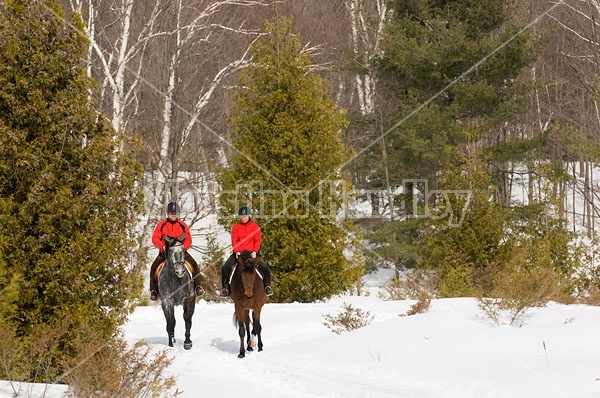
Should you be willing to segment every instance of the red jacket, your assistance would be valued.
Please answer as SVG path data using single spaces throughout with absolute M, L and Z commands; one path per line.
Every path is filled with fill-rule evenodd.
M 246 250 L 253 252 L 258 252 L 261 245 L 261 231 L 259 226 L 254 221 L 250 220 L 245 223 L 239 222 L 232 227 L 231 237 L 233 252 L 236 253 Z
M 178 219 L 174 222 L 167 218 L 160 221 L 157 225 L 152 236 L 152 242 L 154 246 L 158 248 L 161 253 L 164 253 L 164 244 L 165 246 L 164 237 L 165 235 L 176 238 L 180 238 L 185 231 L 185 237 L 183 243 L 184 248 L 186 251 L 191 247 L 192 241 L 191 234 L 188 225 L 184 222 Z

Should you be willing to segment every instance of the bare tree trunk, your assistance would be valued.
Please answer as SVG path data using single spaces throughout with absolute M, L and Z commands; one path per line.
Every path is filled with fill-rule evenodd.
M 375 12 L 367 14 L 368 10 L 366 3 L 374 3 L 363 0 L 347 0 L 345 3 L 350 17 L 351 37 L 352 49 L 355 59 L 362 67 L 370 73 L 355 74 L 355 86 L 361 114 L 365 115 L 372 114 L 374 110 L 374 97 L 376 89 L 376 80 L 370 71 L 370 63 L 374 56 L 380 52 L 380 44 L 383 37 L 383 30 L 388 14 L 387 5 L 385 1 L 381 0 L 374 0 Z M 369 25 L 369 21 L 375 20 L 374 25 Z
M 386 2 L 381 0 L 377 0 L 369 2 L 364 0 L 346 0 L 344 4 L 349 13 L 350 25 L 351 45 L 354 61 L 360 65 L 363 72 L 354 74 L 354 86 L 360 114 L 364 116 L 373 115 L 375 107 L 376 80 L 372 72 L 371 65 L 373 58 L 380 52 L 380 43 L 383 36 L 383 28 L 388 14 Z M 380 143 L 382 152 L 385 181 L 391 220 L 394 220 L 394 211 L 392 191 L 387 164 L 387 154 L 383 135 Z M 371 211 L 372 215 L 381 213 L 380 204 L 381 195 L 371 194 Z M 369 8 L 368 4 L 376 6 Z
M 68 0 L 71 8 L 81 12 L 87 19 L 87 30 L 90 40 L 91 57 L 88 66 L 90 73 L 100 84 L 100 108 L 107 115 L 116 130 L 125 131 L 132 120 L 140 126 L 139 111 L 143 112 L 150 130 L 157 138 L 143 136 L 154 160 L 151 177 L 146 180 L 146 191 L 150 193 L 149 209 L 142 231 L 142 243 L 148 244 L 154 222 L 162 216 L 166 201 L 182 199 L 179 191 L 181 159 L 187 144 L 195 133 L 197 143 L 201 130 L 220 137 L 211 139 L 222 144 L 226 140 L 200 120 L 201 114 L 210 104 L 214 94 L 226 77 L 243 67 L 248 60 L 248 49 L 252 40 L 260 35 L 260 26 L 246 29 L 246 21 L 252 13 L 237 10 L 248 10 L 269 4 L 270 0 L 180 0 L 174 1 L 156 0 L 152 3 L 129 0 L 83 2 L 79 0 Z M 190 72 L 200 60 L 210 59 L 209 54 L 213 42 L 215 49 L 225 45 L 228 51 L 219 53 L 219 57 L 230 57 L 211 77 L 214 69 L 201 69 L 202 76 Z M 239 36 L 240 42 L 236 46 L 218 41 L 224 33 Z M 150 111 L 149 93 L 162 101 L 161 112 Z M 189 87 L 195 98 L 191 110 L 187 110 L 189 94 L 183 91 Z M 197 54 L 199 43 L 207 43 L 200 49 L 206 52 Z M 144 102 L 138 97 L 141 87 L 144 91 Z M 162 65 L 161 55 L 168 64 Z M 160 119 L 160 131 L 155 130 Z M 203 177 L 197 181 L 207 181 Z
M 576 189 L 572 189 L 572 204 L 573 202 L 572 211 L 572 220 L 573 230 L 575 233 L 577 223 L 576 216 L 576 208 L 575 204 L 577 199 L 576 194 Z M 576 162 L 573 162 L 573 180 L 574 184 L 572 185 L 576 186 L 577 181 Z
M 590 206 L 591 210 L 590 215 L 590 223 L 591 231 L 590 238 L 595 238 L 595 217 L 597 209 L 595 205 L 594 178 L 594 165 L 592 162 L 590 165 L 590 185 L 589 190 L 590 188 Z
M 591 169 L 592 167 L 590 163 L 586 161 L 585 164 L 584 194 L 584 206 L 586 214 L 585 220 L 587 236 L 591 238 L 593 234 L 592 231 L 593 230 L 592 223 L 592 216 L 593 210 L 592 206 L 591 189 Z
M 376 192 L 371 192 L 370 194 L 371 212 L 371 216 L 375 217 L 379 217 L 381 215 L 380 212 L 380 195 Z

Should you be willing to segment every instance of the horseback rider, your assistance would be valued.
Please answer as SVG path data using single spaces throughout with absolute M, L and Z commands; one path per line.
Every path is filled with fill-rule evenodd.
M 237 257 L 245 250 L 250 250 L 252 259 L 259 256 L 258 268 L 263 277 L 263 282 L 265 289 L 265 295 L 270 296 L 274 293 L 270 286 L 271 282 L 271 277 L 270 270 L 267 265 L 260 256 L 260 249 L 262 237 L 259 225 L 250 219 L 251 211 L 246 205 L 239 208 L 238 215 L 241 220 L 232 227 L 231 238 L 233 252 L 222 267 L 222 284 L 221 297 L 228 297 L 230 290 L 229 282 L 231 275 L 232 267 L 236 262 Z
M 196 297 L 202 296 L 204 291 L 200 284 L 200 270 L 198 265 L 188 251 L 191 246 L 192 242 L 191 234 L 188 225 L 183 221 L 179 219 L 180 210 L 179 205 L 175 202 L 170 202 L 167 206 L 167 217 L 159 222 L 155 228 L 152 238 L 152 242 L 155 247 L 159 249 L 159 253 L 151 266 L 150 273 L 150 299 L 154 301 L 158 299 L 158 288 L 156 270 L 160 264 L 166 261 L 166 257 L 164 237 L 169 236 L 175 238 L 179 238 L 185 233 L 183 244 L 185 251 L 185 260 L 191 264 L 193 268 L 193 277 Z

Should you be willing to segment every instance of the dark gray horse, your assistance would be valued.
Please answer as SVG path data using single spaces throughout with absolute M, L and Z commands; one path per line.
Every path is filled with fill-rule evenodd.
M 195 297 L 193 280 L 185 265 L 185 251 L 182 243 L 185 237 L 184 233 L 180 239 L 165 236 L 167 260 L 158 278 L 158 285 L 162 309 L 166 320 L 167 325 L 166 329 L 168 334 L 169 346 L 172 347 L 175 341 L 174 332 L 176 322 L 174 314 L 174 307 L 178 305 L 183 305 L 183 315 L 185 323 L 185 334 L 184 349 L 191 349 L 192 345 L 190 338 L 190 332 L 192 323 L 192 319 L 195 309 Z

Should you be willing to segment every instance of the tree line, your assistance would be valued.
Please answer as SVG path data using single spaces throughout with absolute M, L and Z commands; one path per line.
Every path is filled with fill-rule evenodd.
M 397 14 L 412 11 L 394 7 L 394 3 L 373 0 L 289 1 L 279 3 L 264 1 L 225 1 L 157 2 L 141 6 L 132 2 L 68 2 L 65 7 L 84 14 L 87 33 L 90 37 L 88 69 L 99 85 L 98 106 L 116 128 L 141 139 L 143 148 L 139 156 L 151 178 L 147 179 L 150 204 L 141 245 L 147 245 L 151 227 L 170 198 L 198 192 L 213 182 L 212 165 L 223 165 L 234 151 L 229 130 L 224 121 L 229 108 L 238 73 L 248 64 L 250 46 L 260 35 L 263 19 L 279 15 L 293 15 L 292 28 L 313 55 L 312 68 L 327 79 L 332 100 L 347 111 L 351 124 L 344 132 L 344 142 L 360 153 L 348 167 L 353 185 L 362 189 L 379 188 L 392 191 L 401 185 L 407 174 L 393 164 L 398 151 L 392 148 L 393 133 L 378 137 L 416 107 L 406 102 L 404 113 L 397 111 L 397 101 L 382 82 L 383 65 L 377 63 Z M 489 8 L 467 2 L 458 2 L 480 17 L 480 23 L 493 24 L 501 12 L 514 29 L 524 29 L 507 46 L 515 46 L 527 36 L 536 40 L 529 54 L 535 60 L 509 79 L 517 79 L 528 92 L 525 103 L 513 104 L 526 111 L 519 122 L 484 139 L 510 141 L 514 137 L 536 137 L 560 126 L 563 133 L 553 132 L 551 140 L 557 150 L 543 149 L 556 163 L 572 159 L 570 174 L 585 175 L 576 185 L 585 202 L 585 214 L 575 215 L 572 207 L 563 206 L 573 219 L 583 217 L 588 233 L 593 234 L 595 216 L 594 193 L 590 177 L 593 170 L 573 152 L 575 146 L 586 148 L 581 142 L 570 144 L 568 136 L 582 136 L 593 141 L 597 123 L 595 99 L 596 40 L 595 17 L 599 7 L 596 3 L 530 1 L 522 3 L 502 2 Z M 468 56 L 474 49 L 460 48 L 457 41 L 440 54 L 421 53 L 422 58 L 460 56 L 464 60 L 456 65 L 462 74 L 486 56 L 484 44 L 480 44 L 482 52 Z M 496 162 L 504 181 L 497 183 L 499 200 L 508 205 L 520 172 L 505 162 Z M 192 224 L 216 209 L 213 196 L 203 197 L 196 194 L 192 213 L 188 217 Z M 433 20 L 446 24 L 460 5 L 443 2 L 434 18 L 418 17 L 427 29 L 433 29 Z M 436 71 L 420 64 L 422 76 L 428 81 Z M 374 213 L 384 199 L 374 195 L 370 198 Z M 492 68 L 500 57 L 484 61 L 480 68 Z M 429 7 L 429 2 L 417 2 L 413 8 L 421 12 Z M 414 167 L 407 178 L 418 179 L 422 172 Z M 469 26 L 475 36 L 481 33 L 480 27 Z M 447 39 L 458 26 L 449 24 Z M 509 27 L 501 20 L 497 31 Z M 527 187 L 526 194 L 532 197 L 534 190 Z M 437 101 L 450 94 L 443 91 Z M 559 154 L 564 148 L 569 157 Z M 507 144 L 506 152 L 514 150 Z

